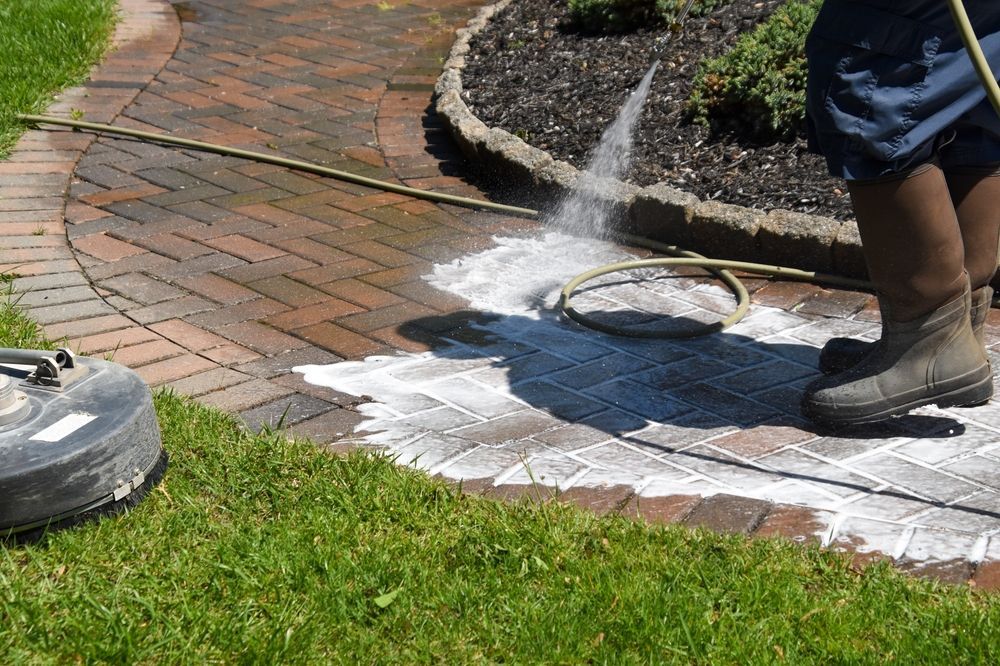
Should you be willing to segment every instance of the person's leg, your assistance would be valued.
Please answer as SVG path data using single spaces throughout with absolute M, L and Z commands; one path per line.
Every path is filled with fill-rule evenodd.
M 992 393 L 991 373 L 985 354 L 971 330 L 969 285 L 960 226 L 944 173 L 938 166 L 928 164 L 898 176 L 870 181 L 853 181 L 849 185 L 870 277 L 876 289 L 883 318 L 882 338 L 874 350 L 850 370 L 817 380 L 807 388 L 802 405 L 803 413 L 819 422 L 835 426 L 878 421 L 928 403 L 949 406 L 985 401 Z
M 988 285 L 996 272 L 1000 247 L 1000 166 L 978 168 L 950 168 L 945 170 L 946 179 L 957 217 L 961 232 L 965 254 L 965 266 L 970 278 L 972 290 Z
M 972 297 L 971 319 L 976 338 L 983 342 L 983 330 L 994 292 L 988 285 L 996 272 L 1000 247 L 1000 166 L 945 168 L 945 178 L 960 229 L 964 254 L 964 266 L 969 275 Z M 819 358 L 819 368 L 825 375 L 841 372 L 855 365 L 874 350 L 876 343 L 850 338 L 833 338 L 824 345 Z
M 957 216 L 943 171 L 934 164 L 926 164 L 908 173 L 879 180 L 849 182 L 848 186 L 857 221 L 869 275 L 883 308 L 889 306 L 893 320 L 910 321 L 951 300 L 962 292 L 965 281 L 964 248 Z

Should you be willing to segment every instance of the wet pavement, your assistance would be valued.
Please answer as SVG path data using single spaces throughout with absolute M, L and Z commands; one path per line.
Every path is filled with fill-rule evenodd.
M 251 427 L 279 423 L 337 449 L 359 446 L 385 449 L 430 473 L 461 480 L 465 489 L 503 498 L 554 496 L 600 511 L 762 535 L 781 535 L 896 560 L 900 566 L 947 580 L 996 587 L 1000 577 L 1000 408 L 925 409 L 883 425 L 839 433 L 819 432 L 797 414 L 801 387 L 816 375 L 817 348 L 831 335 L 877 336 L 878 312 L 868 294 L 749 279 L 754 304 L 745 320 L 723 334 L 681 341 L 636 340 L 595 333 L 559 317 L 554 298 L 565 281 L 592 266 L 635 253 L 628 249 L 555 234 L 534 222 L 435 204 L 242 160 L 85 133 L 32 130 L 0 169 L 0 269 L 15 273 L 23 304 L 52 338 L 65 337 L 72 348 L 127 364 L 153 386 L 166 386 L 241 416 Z M 484 198 L 464 175 L 468 169 L 431 109 L 433 86 L 454 33 L 478 8 L 478 3 L 441 0 L 409 4 L 262 0 L 248 2 L 125 0 L 117 48 L 86 86 L 65 93 L 49 112 L 289 156 L 415 187 Z M 646 326 L 715 320 L 733 308 L 729 294 L 707 280 L 644 275 L 637 281 L 614 276 L 580 290 L 577 306 L 604 320 Z M 992 348 L 1000 331 L 994 311 L 986 331 Z

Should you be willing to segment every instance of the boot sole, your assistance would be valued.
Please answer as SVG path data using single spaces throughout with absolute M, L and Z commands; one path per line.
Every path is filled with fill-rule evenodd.
M 972 407 L 987 403 L 993 397 L 993 379 L 992 373 L 972 384 L 949 391 L 916 399 L 875 412 L 836 417 L 832 417 L 828 414 L 819 414 L 814 406 L 809 403 L 802 403 L 802 413 L 817 424 L 834 428 L 873 423 L 904 414 L 916 408 L 933 404 L 940 408 L 957 407 Z
M 827 376 L 846 371 L 855 364 L 861 360 L 856 358 L 855 363 L 849 364 L 843 367 L 839 364 L 834 364 L 819 362 L 819 370 L 823 375 Z M 991 395 L 984 399 L 979 401 L 965 404 L 953 405 L 948 405 L 961 408 L 971 408 L 981 406 L 987 403 L 992 396 L 992 391 Z

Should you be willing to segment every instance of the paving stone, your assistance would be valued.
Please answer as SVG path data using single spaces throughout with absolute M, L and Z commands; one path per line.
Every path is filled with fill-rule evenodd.
M 95 298 L 95 290 L 88 285 L 81 286 L 71 286 L 17 293 L 17 305 L 23 309 L 31 309 L 56 306 L 91 300 Z
M 52 324 L 44 326 L 44 334 L 51 341 L 81 337 L 130 328 L 135 323 L 121 315 L 115 314 Z
M 87 336 L 70 340 L 70 347 L 79 354 L 93 355 L 108 352 L 113 352 L 118 349 L 134 345 L 161 339 L 155 332 L 141 327 L 134 327 L 121 330 Z
M 319 302 L 307 305 L 303 304 L 297 306 L 284 312 L 267 317 L 264 321 L 268 324 L 282 330 L 289 331 L 344 317 L 353 313 L 361 312 L 363 308 L 339 299 L 326 296 Z
M 289 432 L 298 437 L 306 438 L 319 443 L 326 443 L 335 442 L 353 433 L 355 428 L 367 419 L 357 412 L 342 408 L 329 411 L 319 416 L 298 423 L 288 428 Z
M 83 319 L 105 315 L 113 315 L 115 309 L 110 306 L 103 300 L 92 294 L 88 300 L 56 305 L 30 307 L 30 317 L 41 325 L 45 325 L 72 322 Z
M 213 254 L 212 249 L 200 243 L 195 242 L 176 234 L 170 233 L 159 233 L 137 238 L 133 242 L 137 246 L 178 261 L 182 261 Z
M 718 532 L 727 533 L 750 534 L 759 526 L 772 507 L 770 502 L 739 496 L 721 494 L 706 498 L 691 510 L 683 520 L 684 524 L 693 527 L 703 527 Z
M 251 263 L 272 259 L 286 255 L 283 250 L 275 248 L 242 235 L 228 235 L 204 240 L 205 244 L 218 250 L 237 257 Z
M 949 505 L 925 512 L 913 522 L 926 527 L 984 534 L 1000 530 L 1000 494 L 988 491 L 983 491 L 961 499 Z
M 971 561 L 978 540 L 976 535 L 958 535 L 917 528 L 913 534 L 897 564 L 902 569 L 922 577 L 935 579 L 943 582 L 956 583 L 964 583 L 970 579 L 973 573 L 973 565 Z
M 140 273 L 127 273 L 99 282 L 100 286 L 122 296 L 145 305 L 149 305 L 181 297 L 186 293 L 164 282 Z
M 182 395 L 195 397 L 249 381 L 251 377 L 245 374 L 229 368 L 216 368 L 202 372 L 183 377 L 167 384 L 168 387 Z
M 262 357 L 261 355 L 242 346 L 231 343 L 227 343 L 219 346 L 204 350 L 201 354 L 216 363 L 227 366 L 246 363 Z
M 917 495 L 944 502 L 950 502 L 969 495 L 976 491 L 976 487 L 957 478 L 949 477 L 929 468 L 914 464 L 891 455 L 879 455 L 865 459 L 865 470 L 896 485 L 907 489 Z M 1000 472 L 996 480 L 999 487 L 1000 485 Z M 1000 464 L 996 464 L 995 469 L 1000 471 Z M 954 469 L 953 465 L 945 469 Z
M 130 310 L 128 315 L 139 323 L 144 325 L 187 316 L 211 310 L 215 307 L 213 303 L 196 296 L 185 296 L 175 299 Z
M 363 334 L 376 330 L 398 325 L 422 318 L 436 315 L 436 311 L 416 303 L 405 302 L 400 304 L 383 307 L 372 311 L 338 317 L 337 324 Z
M 976 587 L 984 590 L 991 591 L 1000 590 L 1000 560 L 994 560 L 981 563 L 976 567 L 972 580 Z
M 523 410 L 497 417 L 487 422 L 469 426 L 453 431 L 456 436 L 491 445 L 499 445 L 509 442 L 524 439 L 558 426 L 560 422 L 552 417 L 532 410 Z
M 566 457 L 544 456 L 531 456 L 520 461 L 511 472 L 500 476 L 506 484 L 536 484 L 540 486 L 548 486 L 556 490 L 570 487 L 582 476 L 588 471 L 588 467 L 576 460 Z
M 289 388 L 273 384 L 265 380 L 253 379 L 246 382 L 226 387 L 220 390 L 202 395 L 197 398 L 200 403 L 230 412 L 241 412 L 257 406 L 283 397 L 293 393 Z
M 449 460 L 435 468 L 437 472 L 453 479 L 475 479 L 486 474 L 495 474 L 497 470 L 512 469 L 536 453 L 545 451 L 545 447 L 529 440 L 509 447 L 496 447 L 485 445 L 478 445 L 471 449 L 466 448 L 466 452 Z M 489 486 L 493 486 L 492 477 Z
M 214 363 L 204 358 L 189 353 L 179 356 L 142 366 L 136 369 L 137 374 L 148 384 L 153 387 L 167 383 L 217 367 Z
M 33 291 L 42 291 L 81 286 L 86 286 L 88 283 L 85 277 L 78 271 L 51 273 L 28 277 L 18 277 L 12 281 L 13 290 L 20 294 L 27 294 Z
M 753 294 L 752 301 L 755 303 L 785 310 L 793 310 L 800 304 L 821 291 L 820 287 L 804 283 L 785 281 L 776 281 L 768 284 Z
M 198 275 L 179 277 L 173 280 L 174 284 L 198 295 L 220 303 L 230 305 L 240 303 L 258 298 L 260 294 L 251 289 L 232 281 L 210 273 L 203 273 Z
M 592 512 L 598 515 L 605 515 L 611 513 L 616 513 L 634 496 L 634 491 L 631 486 L 618 486 L 594 488 L 590 487 L 575 486 L 559 493 L 556 497 L 558 501 L 571 504 Z
M 766 514 L 754 532 L 754 536 L 767 537 L 782 537 L 801 543 L 813 543 L 818 545 L 823 543 L 832 527 L 836 516 L 833 512 L 792 505 L 776 505 Z
M 324 350 L 313 347 L 306 347 L 267 357 L 262 357 L 238 366 L 238 370 L 263 378 L 272 378 L 291 372 L 293 367 L 307 365 L 320 365 L 332 363 L 342 360 L 341 358 Z
M 483 418 L 488 419 L 524 410 L 525 406 L 524 402 L 501 390 L 497 391 L 490 390 L 464 377 L 453 377 L 439 380 L 422 386 L 421 391 L 445 402 Z
M 800 304 L 796 310 L 801 313 L 829 316 L 849 317 L 862 309 L 867 303 L 870 297 L 869 295 L 861 292 L 848 291 L 836 289 L 824 289 L 813 294 Z
M 158 339 L 109 351 L 106 356 L 115 362 L 129 367 L 134 368 L 154 362 L 184 354 L 184 349 L 166 340 Z
M 912 533 L 906 526 L 894 523 L 858 517 L 848 517 L 836 526 L 829 545 L 833 549 L 862 555 L 874 554 L 881 559 L 892 559 L 904 550 Z M 867 557 L 860 560 L 865 561 Z
M 288 427 L 295 424 L 320 415 L 330 410 L 339 408 L 325 401 L 307 396 L 291 395 L 240 413 L 240 417 L 253 431 L 257 432 L 264 428 L 276 429 Z
M 481 491 L 484 497 L 495 500 L 515 503 L 520 502 L 531 502 L 540 503 L 552 500 L 557 496 L 558 491 L 543 484 L 523 483 L 519 484 L 511 483 L 506 483 L 498 485 L 490 486 Z
M 162 257 L 163 265 L 154 267 L 146 272 L 156 277 L 167 280 L 186 278 L 212 272 L 224 271 L 235 266 L 240 266 L 244 264 L 244 260 L 222 253 L 213 253 L 173 262 L 166 257 Z
M 681 523 L 704 499 L 698 495 L 673 495 L 662 497 L 650 497 L 633 495 L 621 509 L 620 514 L 626 517 L 643 520 L 650 523 L 659 524 Z
M 790 449 L 759 458 L 756 462 L 767 469 L 772 469 L 781 476 L 815 486 L 824 492 L 843 497 L 847 497 L 860 493 L 870 493 L 887 484 L 883 481 L 860 475 L 849 470 L 795 450 Z
M 289 310 L 287 306 L 271 299 L 262 297 L 257 299 L 215 309 L 211 311 L 193 315 L 185 319 L 194 325 L 213 330 L 217 330 L 228 325 L 247 321 L 263 319 L 271 315 Z
M 663 459 L 673 465 L 690 473 L 696 473 L 705 478 L 732 492 L 749 490 L 764 487 L 781 482 L 784 477 L 765 467 L 729 455 L 712 447 L 711 443 L 692 446 L 681 451 L 663 454 Z
M 348 359 L 361 357 L 387 351 L 383 345 L 329 322 L 323 322 L 294 330 L 295 335 L 300 337 L 306 341 L 328 350 L 339 356 Z
M 330 299 L 328 294 L 281 275 L 249 283 L 248 286 L 256 292 L 274 299 L 292 307 L 298 308 L 321 303 Z
M 780 419 L 773 422 L 760 424 L 746 429 L 741 429 L 733 433 L 712 440 L 712 446 L 736 454 L 745 458 L 756 458 L 776 451 L 791 445 L 814 439 L 813 434 L 803 430 L 795 424 L 785 422 Z
M 106 262 L 114 262 L 129 256 L 146 253 L 148 250 L 110 237 L 104 234 L 96 234 L 78 238 L 73 243 L 74 249 Z
M 944 471 L 974 481 L 993 490 L 1000 490 L 1000 460 L 979 456 L 962 459 L 941 469 Z M 948 489 L 942 488 L 939 494 L 955 495 L 962 489 L 969 488 L 966 484 L 946 478 L 936 477 L 942 486 L 947 485 Z
M 630 474 L 639 478 L 650 477 L 662 478 L 667 477 L 679 480 L 688 477 L 689 473 L 679 469 L 660 458 L 655 457 L 649 453 L 642 450 L 617 441 L 603 443 L 583 450 L 574 451 L 574 456 L 596 467 L 610 470 L 612 476 L 616 474 Z

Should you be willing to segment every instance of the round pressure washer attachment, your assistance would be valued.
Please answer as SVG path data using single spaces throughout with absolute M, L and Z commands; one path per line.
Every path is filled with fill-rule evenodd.
M 77 358 L 66 348 L 55 352 L 0 348 L 0 539 L 33 540 L 52 527 L 65 527 L 93 517 L 121 512 L 137 504 L 161 478 L 167 464 L 149 388 L 133 371 L 117 364 L 90 358 Z

